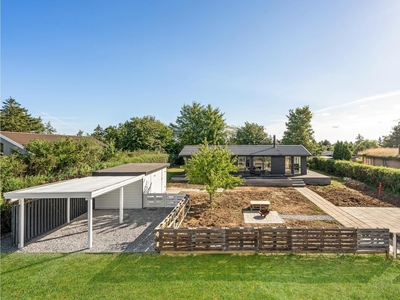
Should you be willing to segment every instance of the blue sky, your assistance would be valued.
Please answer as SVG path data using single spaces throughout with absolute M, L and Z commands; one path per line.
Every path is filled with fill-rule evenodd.
M 50 121 L 59 133 L 76 134 L 80 129 L 89 134 L 99 124 L 103 127 L 122 123 L 131 118 L 151 115 L 167 124 L 175 121 L 183 105 L 194 101 L 218 107 L 224 114 L 228 125 L 242 126 L 247 121 L 265 126 L 267 132 L 282 137 L 289 110 L 308 105 L 314 114 L 312 123 L 317 141 L 327 139 L 331 141 L 342 140 L 354 141 L 358 133 L 371 140 L 388 134 L 400 119 L 400 2 L 383 0 L 326 1 L 217 1 L 106 1 L 44 0 L 38 1 L 2 0 L 1 15 L 1 101 L 12 96 L 34 116 L 41 116 L 44 121 Z

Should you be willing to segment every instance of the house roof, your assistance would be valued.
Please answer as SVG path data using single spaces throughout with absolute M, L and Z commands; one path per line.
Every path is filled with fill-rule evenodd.
M 304 146 L 300 145 L 276 145 L 276 148 L 272 145 L 228 145 L 228 149 L 236 156 L 311 156 L 311 154 Z M 185 157 L 190 157 L 194 153 L 198 152 L 198 146 L 190 145 L 186 145 L 182 150 L 178 156 Z
M 4 198 L 14 200 L 24 198 L 80 198 L 94 198 L 126 185 L 142 179 L 144 175 L 138 176 L 110 176 L 102 177 L 101 180 L 97 177 L 88 177 L 69 180 L 53 183 L 25 189 L 4 193 Z
M 155 172 L 162 169 L 169 167 L 170 163 L 130 163 L 126 164 L 93 172 L 92 176 L 130 176 L 147 175 Z
M 104 144 L 90 136 L 80 136 L 70 135 L 48 134 L 31 133 L 19 132 L 14 132 L 0 131 L 0 136 L 10 141 L 10 140 L 14 142 L 18 146 L 23 146 L 27 145 L 30 141 L 37 139 L 41 140 L 45 140 L 53 142 L 61 138 L 66 137 L 75 139 L 86 138 L 92 139 L 100 144 L 105 146 Z

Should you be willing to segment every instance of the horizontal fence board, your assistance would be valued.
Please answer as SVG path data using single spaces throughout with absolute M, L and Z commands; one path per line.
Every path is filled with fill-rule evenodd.
M 216 251 L 244 251 L 270 253 L 354 253 L 362 251 L 388 251 L 389 245 L 388 239 L 389 233 L 388 229 L 382 230 L 369 229 L 368 233 L 354 228 L 339 229 L 337 228 L 290 228 L 282 229 L 272 228 L 245 227 L 241 228 L 181 228 L 177 229 L 167 228 L 156 228 L 156 235 L 157 251 L 164 252 L 191 251 Z M 358 244 L 361 239 L 362 245 Z

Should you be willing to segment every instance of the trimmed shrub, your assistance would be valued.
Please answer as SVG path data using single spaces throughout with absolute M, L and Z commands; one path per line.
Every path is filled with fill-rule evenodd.
M 335 160 L 315 157 L 309 160 L 309 164 L 310 168 L 341 177 L 349 177 L 364 183 L 368 185 L 377 187 L 381 181 L 384 189 L 385 190 L 396 194 L 400 194 L 400 169 L 373 166 L 341 160 Z

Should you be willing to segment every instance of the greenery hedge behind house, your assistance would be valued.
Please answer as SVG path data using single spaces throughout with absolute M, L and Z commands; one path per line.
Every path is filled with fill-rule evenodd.
M 373 166 L 342 160 L 338 160 L 314 157 L 309 160 L 309 167 L 312 169 L 318 170 L 341 177 L 349 177 L 371 186 L 378 187 L 379 183 L 382 182 L 383 188 L 385 190 L 396 194 L 400 194 L 400 169 Z

